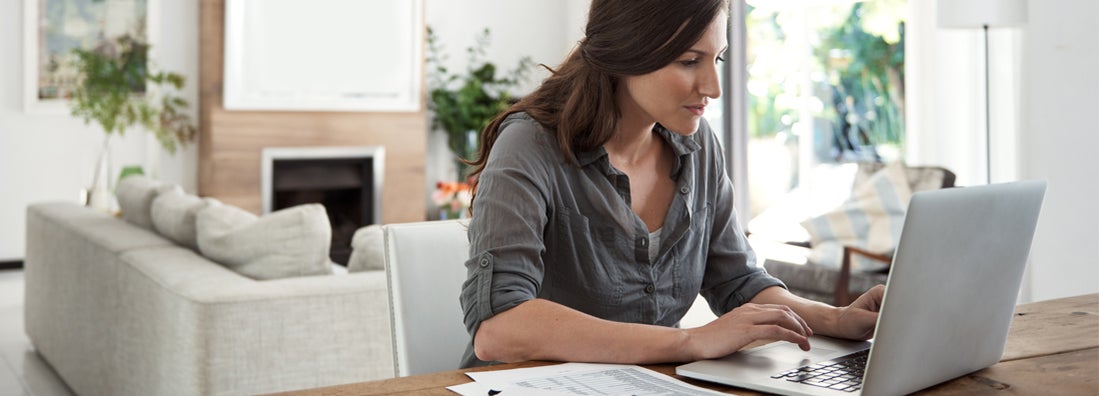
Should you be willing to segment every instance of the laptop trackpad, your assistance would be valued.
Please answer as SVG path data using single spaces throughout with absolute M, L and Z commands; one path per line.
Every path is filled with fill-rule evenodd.
M 740 352 L 748 357 L 765 357 L 777 363 L 791 363 L 795 365 L 806 365 L 831 359 L 837 355 L 838 351 L 820 347 L 813 346 L 810 351 L 803 351 L 795 344 L 784 342 L 776 342 L 771 344 Z

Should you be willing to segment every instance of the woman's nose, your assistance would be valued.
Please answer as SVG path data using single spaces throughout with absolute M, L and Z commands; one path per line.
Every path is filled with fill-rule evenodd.
M 720 75 L 719 63 L 715 62 L 712 67 L 707 67 L 705 72 L 703 72 L 699 82 L 698 90 L 701 95 L 708 97 L 712 99 L 716 99 L 720 97 L 722 93 L 719 75 Z

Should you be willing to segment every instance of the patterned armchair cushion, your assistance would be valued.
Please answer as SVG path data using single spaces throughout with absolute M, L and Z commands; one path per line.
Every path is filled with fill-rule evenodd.
M 831 212 L 805 220 L 802 224 L 810 234 L 812 250 L 809 261 L 828 267 L 839 268 L 844 246 L 853 246 L 879 253 L 891 252 L 899 240 L 908 201 L 912 194 L 909 185 L 904 164 L 897 162 L 884 167 L 862 183 L 857 185 L 850 199 Z M 882 264 L 867 260 L 856 260 L 853 268 L 857 270 L 867 270 L 880 268 Z
M 908 166 L 901 163 L 904 167 L 905 173 L 909 188 L 912 193 L 949 187 L 954 187 L 955 175 L 945 168 L 933 166 Z M 852 189 L 856 189 L 867 181 L 876 173 L 888 165 L 884 163 L 872 162 L 862 162 L 858 164 Z

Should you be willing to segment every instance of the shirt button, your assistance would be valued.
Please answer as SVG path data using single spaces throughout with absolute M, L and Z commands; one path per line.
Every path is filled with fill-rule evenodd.
M 482 268 L 487 268 L 489 264 L 489 260 L 486 258 L 481 258 L 479 264 Z
M 646 294 L 652 294 L 655 290 L 655 286 L 650 284 L 651 285 L 647 285 L 644 290 Z
M 644 237 L 642 237 L 638 239 L 638 244 L 642 247 L 647 247 L 648 245 L 648 238 Z
M 681 187 L 679 191 L 683 194 L 685 194 L 689 193 L 690 189 L 688 188 L 690 187 L 684 186 L 682 187 Z

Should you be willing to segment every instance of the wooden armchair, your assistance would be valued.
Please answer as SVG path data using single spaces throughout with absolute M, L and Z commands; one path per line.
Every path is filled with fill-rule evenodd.
M 852 246 L 844 246 L 843 251 L 843 257 L 836 282 L 833 294 L 833 305 L 838 306 L 844 306 L 848 305 L 856 299 L 861 293 L 856 294 L 851 292 L 850 288 L 852 269 L 852 259 L 853 255 L 860 255 L 864 257 L 890 265 L 892 261 L 892 254 L 882 254 L 870 252 L 860 248 Z
M 864 292 L 878 284 L 884 284 L 888 276 L 888 267 L 892 260 L 892 252 L 874 252 L 855 246 L 844 246 L 839 268 L 816 264 L 804 258 L 799 259 L 788 251 L 783 257 L 764 257 L 763 264 L 767 271 L 786 283 L 788 289 L 795 294 L 806 298 L 839 306 L 848 305 Z M 912 193 L 933 189 L 954 187 L 956 177 L 954 173 L 942 167 L 928 166 L 910 166 L 905 170 Z M 855 178 L 856 186 L 885 165 L 880 163 L 860 163 Z M 884 265 L 884 269 L 872 271 L 860 271 L 855 269 L 855 261 L 859 256 Z M 808 257 L 811 246 L 808 241 L 785 242 L 785 245 L 795 246 L 803 257 Z

